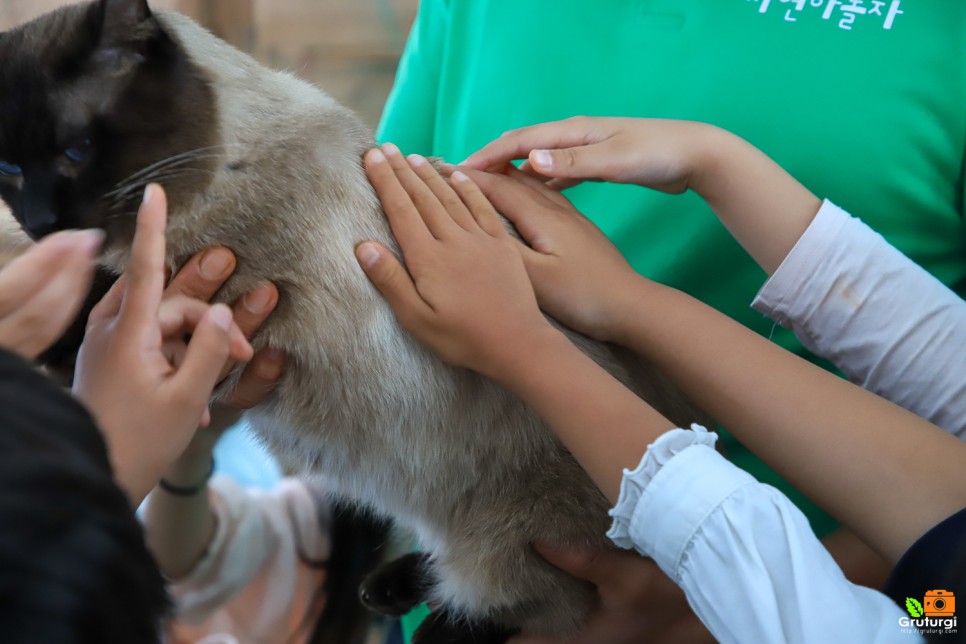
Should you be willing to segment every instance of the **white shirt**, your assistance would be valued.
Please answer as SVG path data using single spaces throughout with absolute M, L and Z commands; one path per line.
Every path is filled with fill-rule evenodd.
M 216 532 L 205 554 L 187 576 L 172 583 L 170 590 L 176 602 L 176 619 L 171 625 L 167 640 L 172 644 L 276 644 L 284 642 L 303 642 L 309 637 L 322 608 L 320 593 L 325 572 L 312 562 L 320 563 L 328 560 L 330 547 L 328 507 L 321 506 L 303 482 L 285 478 L 269 492 L 241 487 L 227 477 L 214 477 L 209 487 L 209 496 L 217 522 Z
M 651 558 L 682 587 L 694 611 L 717 639 L 723 642 L 873 642 L 920 641 L 921 636 L 902 634 L 898 620 L 905 615 L 885 594 L 850 583 L 790 500 L 774 488 L 760 483 L 713 451 L 714 437 L 698 426 L 692 431 L 672 430 L 650 445 L 637 469 L 625 473 L 609 536 L 619 547 L 632 548 Z M 810 226 L 757 297 L 753 306 L 793 329 L 807 347 L 829 358 L 860 384 L 962 437 L 966 415 L 966 303 L 866 226 L 826 201 Z

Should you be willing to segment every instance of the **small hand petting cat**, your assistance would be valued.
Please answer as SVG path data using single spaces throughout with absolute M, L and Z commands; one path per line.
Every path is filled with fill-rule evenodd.
M 610 539 L 645 556 L 636 567 L 613 566 L 615 554 L 561 553 L 534 544 L 551 561 L 600 585 L 601 605 L 577 641 L 617 641 L 648 615 L 632 605 L 666 589 L 634 588 L 632 572 L 656 565 L 680 586 L 705 626 L 720 640 L 757 641 L 814 627 L 799 638 L 851 628 L 860 640 L 902 615 L 888 595 L 849 583 L 789 499 L 738 470 L 713 449 L 715 438 L 702 427 L 678 428 L 586 357 L 544 318 L 544 313 L 594 338 L 626 346 L 648 358 L 690 397 L 781 473 L 893 563 L 922 547 L 941 548 L 929 531 L 966 508 L 966 446 L 954 437 L 966 433 L 963 361 L 929 340 L 941 328 L 949 346 L 966 346 L 966 304 L 843 211 L 817 198 L 759 151 L 728 132 L 703 124 L 657 120 L 579 118 L 512 131 L 470 157 L 445 180 L 420 156 L 405 157 L 392 144 L 366 153 L 366 168 L 402 250 L 402 259 L 373 241 L 354 249 L 361 267 L 395 311 L 401 324 L 445 362 L 482 373 L 527 401 L 546 420 L 615 507 Z M 77 366 L 73 393 L 88 405 L 106 437 L 117 482 L 136 505 L 163 477 L 186 483 L 204 480 L 211 439 L 195 429 L 209 422 L 208 398 L 231 364 L 250 360 L 230 402 L 248 408 L 267 394 L 284 367 L 284 356 L 270 350 L 254 355 L 248 340 L 279 301 L 276 287 L 264 283 L 230 308 L 205 303 L 232 271 L 234 258 L 225 248 L 209 249 L 195 257 L 164 287 L 165 196 L 158 186 L 148 186 L 140 213 L 130 262 L 123 276 L 91 314 Z M 755 306 L 793 328 L 815 352 L 834 357 L 844 371 L 878 396 L 798 359 L 697 301 L 636 274 L 601 232 L 557 191 L 582 179 L 630 183 L 674 193 L 697 191 L 769 276 Z M 0 272 L 0 346 L 32 359 L 61 334 L 78 310 L 102 238 L 97 231 L 50 235 Z M 869 298 L 844 323 L 824 287 L 844 275 Z M 782 609 L 751 622 L 727 618 L 765 593 Z M 189 568 L 204 550 L 205 540 L 178 567 Z M 498 211 L 514 225 L 523 241 L 511 235 Z M 513 642 L 547 643 L 523 634 Z M 927 315 L 916 298 L 929 299 Z M 899 398 L 908 411 L 884 399 Z M 508 164 L 527 158 L 519 170 Z M 951 571 L 936 569 L 937 581 Z
M 854 622 L 858 639 L 901 613 L 885 594 L 849 583 L 788 499 L 733 467 L 711 448 L 715 439 L 701 428 L 679 430 L 588 360 L 545 321 L 540 309 L 593 337 L 626 345 L 646 355 L 701 405 L 893 562 L 934 525 L 966 506 L 963 482 L 964 445 L 948 435 L 963 435 L 962 364 L 928 342 L 938 329 L 953 330 L 952 344 L 963 343 L 965 310 L 962 301 L 841 210 L 819 200 L 753 147 L 719 129 L 695 123 L 618 119 L 575 119 L 511 132 L 474 155 L 445 182 L 421 156 L 405 157 L 391 144 L 366 154 L 366 166 L 402 250 L 405 265 L 383 246 L 367 241 L 355 249 L 360 265 L 395 310 L 401 323 L 445 361 L 485 373 L 535 406 L 616 506 L 612 540 L 639 553 L 556 550 L 533 544 L 552 563 L 599 586 L 600 604 L 575 642 L 631 642 L 645 629 L 669 641 L 701 634 L 679 632 L 675 616 L 647 610 L 660 597 L 682 592 L 661 581 L 675 578 L 706 626 L 717 639 L 765 641 L 790 631 L 783 618 L 813 625 L 816 634 Z M 670 192 L 697 191 L 771 277 L 756 305 L 795 329 L 819 353 L 837 356 L 844 371 L 881 395 L 900 397 L 910 410 L 942 426 L 948 434 L 909 413 L 795 358 L 687 296 L 638 276 L 600 232 L 556 191 L 583 179 L 636 183 Z M 865 308 L 846 315 L 858 330 L 835 326 L 835 303 L 807 308 L 830 278 L 872 274 L 861 269 L 870 261 L 880 271 L 894 264 L 902 277 L 869 295 Z M 763 616 L 750 633 L 725 617 L 764 593 L 774 594 L 784 610 Z M 212 530 L 187 548 L 168 548 L 161 567 L 182 575 L 201 556 Z M 925 296 L 935 317 L 923 320 L 914 302 L 897 302 Z M 186 458 L 197 481 L 208 461 L 196 454 Z M 877 341 L 859 354 L 841 351 L 871 337 Z M 513 222 L 524 243 L 510 236 L 496 210 Z M 548 644 L 554 640 L 521 635 L 514 644 Z M 884 306 L 892 320 L 877 336 L 868 327 L 881 325 Z M 890 471 L 889 497 L 881 495 L 884 467 Z M 795 294 L 805 308 L 789 309 L 786 294 Z M 864 249 L 851 264 L 835 252 L 844 253 Z M 915 369 L 881 369 L 897 359 Z M 148 517 L 148 538 L 164 517 Z M 924 459 L 913 465 L 905 456 L 920 449 Z M 926 368 L 934 376 L 926 386 L 920 376 Z M 521 171 L 507 164 L 527 157 Z M 870 288 L 868 276 L 855 287 Z M 669 576 L 652 574 L 657 565 Z
M 356 249 L 361 266 L 394 308 L 402 325 L 446 362 L 479 371 L 523 398 L 540 413 L 613 504 L 612 542 L 652 558 L 684 591 L 700 619 L 719 641 L 774 641 L 795 632 L 794 641 L 811 641 L 850 622 L 859 640 L 900 618 L 901 584 L 888 588 L 893 596 L 849 583 L 790 500 L 737 469 L 713 449 L 714 437 L 699 426 L 679 430 L 586 357 L 543 317 L 540 309 L 591 337 L 628 346 L 647 358 L 708 413 L 894 565 L 903 557 L 955 546 L 936 526 L 963 531 L 966 501 L 966 446 L 955 437 L 965 433 L 962 354 L 944 357 L 944 346 L 966 346 L 966 303 L 844 211 L 817 198 L 762 153 L 735 136 L 706 124 L 653 120 L 579 118 L 510 132 L 472 156 L 444 181 L 424 159 L 387 145 L 366 154 L 366 168 L 385 209 L 406 264 L 381 245 L 366 241 Z M 544 181 L 563 187 L 583 179 L 634 183 L 674 194 L 694 189 L 771 278 L 755 305 L 793 328 L 813 350 L 835 358 L 844 371 L 884 397 L 876 396 L 785 351 L 687 295 L 639 276 L 600 232 Z M 730 618 L 764 596 L 780 608 L 751 622 Z M 847 306 L 833 297 L 838 279 L 847 279 L 864 304 Z M 937 562 L 931 576 L 960 588 L 964 572 Z M 524 241 L 511 237 L 496 211 L 512 222 Z M 893 572 L 893 581 L 911 573 L 906 558 Z M 528 159 L 522 171 L 507 167 L 511 159 Z M 907 369 L 876 369 L 907 359 Z M 900 397 L 908 410 L 885 400 Z M 483 173 L 480 169 L 501 170 L 510 176 Z
M 270 305 L 253 315 L 246 300 L 261 297 L 257 291 L 249 294 L 232 309 L 202 302 L 213 294 L 201 270 L 206 254 L 198 254 L 165 288 L 164 243 L 166 204 L 162 188 L 149 185 L 139 216 L 130 264 L 122 277 L 91 312 L 77 366 L 72 392 L 90 408 L 108 443 L 117 482 L 136 506 L 184 451 L 198 428 L 208 424 L 210 392 L 233 363 L 252 360 L 252 349 L 247 340 L 271 311 Z M 0 271 L 0 346 L 33 360 L 62 334 L 77 313 L 92 280 L 97 252 L 104 237 L 100 230 L 56 233 L 42 240 Z M 250 363 L 230 402 L 240 406 L 264 396 L 266 367 L 278 363 L 278 355 L 266 352 Z M 230 252 L 215 248 L 206 253 L 224 253 L 233 262 Z M 231 272 L 227 264 L 216 286 Z M 270 294 L 269 301 L 277 300 L 277 292 L 269 285 Z

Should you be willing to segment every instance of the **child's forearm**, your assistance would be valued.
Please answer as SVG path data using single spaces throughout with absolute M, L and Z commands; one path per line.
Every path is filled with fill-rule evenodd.
M 209 500 L 206 482 L 211 466 L 211 452 L 183 456 L 166 476 L 164 481 L 179 487 L 189 488 L 202 485 L 196 493 L 184 496 L 176 495 L 158 487 L 149 495 L 144 512 L 146 540 L 164 575 L 173 580 L 177 580 L 189 574 L 205 552 L 214 537 L 216 522 Z
M 772 274 L 808 227 L 821 205 L 818 198 L 762 152 L 740 138 L 724 130 L 709 125 L 698 156 L 694 163 L 688 187 L 703 197 L 728 230 L 766 272 Z
M 517 358 L 504 361 L 500 371 L 490 375 L 499 383 L 526 401 L 551 427 L 559 438 L 613 504 L 617 500 L 624 468 L 633 468 L 638 464 L 648 445 L 674 425 L 585 355 L 562 334 L 548 326 L 546 332 L 525 342 L 525 350 L 511 353 Z
M 641 279 L 639 303 L 625 317 L 618 341 L 644 355 L 706 411 L 771 466 L 893 562 L 925 531 L 966 504 L 966 446 L 923 420 L 779 348 L 721 314 L 682 293 Z

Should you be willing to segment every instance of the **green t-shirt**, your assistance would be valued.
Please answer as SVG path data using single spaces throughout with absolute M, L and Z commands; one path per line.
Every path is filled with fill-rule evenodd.
M 962 294 L 966 291 L 966 225 L 964 221 L 964 151 L 966 147 L 966 3 L 959 0 L 858 1 L 815 0 L 423 0 L 377 135 L 379 140 L 396 142 L 404 151 L 438 155 L 456 163 L 508 129 L 578 115 L 658 117 L 706 121 L 736 133 L 763 150 L 819 196 L 828 198 L 868 223 L 907 255 Z M 749 305 L 765 276 L 695 195 L 669 196 L 637 187 L 587 183 L 566 192 L 576 206 L 600 226 L 642 274 L 688 292 L 786 348 L 805 353 L 793 335 L 752 311 Z M 822 536 L 836 525 L 731 438 L 724 445 L 733 461 L 792 497 Z

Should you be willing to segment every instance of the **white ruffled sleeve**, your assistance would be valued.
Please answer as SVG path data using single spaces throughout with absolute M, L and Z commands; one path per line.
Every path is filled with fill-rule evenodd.
M 634 514 L 644 490 L 661 468 L 677 454 L 694 445 L 703 445 L 713 449 L 718 437 L 700 425 L 692 424 L 691 430 L 675 429 L 665 433 L 649 446 L 636 470 L 624 470 L 618 502 L 610 512 L 613 522 L 610 530 L 606 535 L 619 547 L 625 549 L 635 549 L 630 533 Z
M 637 469 L 625 472 L 618 501 L 611 513 L 614 519 L 609 535 L 619 547 L 632 548 L 651 559 L 680 586 L 697 615 L 719 642 L 782 642 L 807 644 L 813 642 L 898 642 L 921 641 L 917 636 L 902 633 L 898 624 L 903 612 L 883 593 L 850 583 L 811 529 L 803 514 L 780 491 L 758 482 L 714 450 L 714 437 L 698 425 L 691 430 L 676 429 L 666 433 L 649 447 Z

